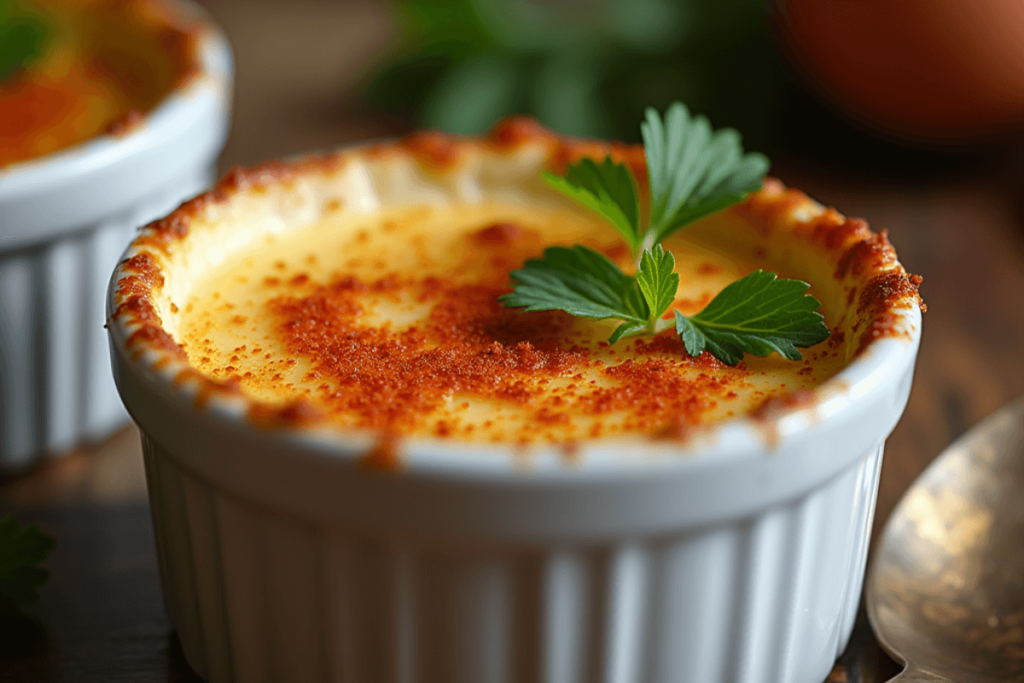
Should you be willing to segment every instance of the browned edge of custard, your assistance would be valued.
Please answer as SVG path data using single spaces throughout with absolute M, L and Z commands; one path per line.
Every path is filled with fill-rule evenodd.
M 340 172 L 353 156 L 368 160 L 403 157 L 414 159 L 424 170 L 441 175 L 456 170 L 470 149 L 481 146 L 492 153 L 513 155 L 526 147 L 540 147 L 550 171 L 563 172 L 567 164 L 584 157 L 600 159 L 608 155 L 630 166 L 644 194 L 648 178 L 642 146 L 557 136 L 530 118 L 514 116 L 500 121 L 486 137 L 467 138 L 436 132 L 416 132 L 394 143 L 377 144 L 284 162 L 276 160 L 250 168 L 234 168 L 209 191 L 185 203 L 168 216 L 145 226 L 131 245 L 128 258 L 119 265 L 111 322 L 127 331 L 126 348 L 135 364 L 145 361 L 177 387 L 195 386 L 195 408 L 201 409 L 218 396 L 243 404 L 249 423 L 264 430 L 310 427 L 328 422 L 324 411 L 308 399 L 298 398 L 285 404 L 261 402 L 245 395 L 237 381 L 212 379 L 190 365 L 184 349 L 163 326 L 155 301 L 165 282 L 160 260 L 172 254 L 175 245 L 187 239 L 193 222 L 213 207 L 230 201 L 235 194 L 264 191 L 273 186 L 287 187 L 299 177 Z M 744 215 L 766 236 L 783 229 L 806 241 L 834 262 L 833 278 L 847 285 L 846 306 L 857 311 L 854 332 L 858 337 L 856 355 L 861 355 L 881 338 L 911 337 L 902 313 L 915 306 L 926 309 L 918 293 L 921 277 L 907 273 L 899 263 L 885 230 L 874 234 L 863 219 L 845 217 L 830 207 L 806 222 L 795 222 L 791 215 L 795 208 L 813 203 L 803 192 L 785 187 L 779 180 L 767 178 L 763 188 L 732 209 Z M 767 400 L 750 418 L 763 422 L 774 421 L 789 411 L 813 405 L 819 396 L 817 388 Z M 394 443 L 386 434 L 380 443 Z M 671 435 L 655 434 L 649 438 L 664 438 Z

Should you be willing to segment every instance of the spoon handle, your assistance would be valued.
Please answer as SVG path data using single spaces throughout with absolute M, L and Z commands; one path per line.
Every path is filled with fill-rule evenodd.
M 919 669 L 914 664 L 908 664 L 904 671 L 894 677 L 887 683 L 955 683 L 951 679 Z

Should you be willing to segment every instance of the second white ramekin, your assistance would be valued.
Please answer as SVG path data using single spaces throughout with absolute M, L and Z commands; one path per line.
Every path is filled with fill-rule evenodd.
M 173 6 L 187 16 L 203 21 L 199 44 L 202 70 L 145 117 L 140 126 L 122 137 L 104 136 L 52 155 L 0 169 L 0 474 L 20 470 L 47 454 L 58 454 L 80 443 L 100 439 L 128 420 L 109 373 L 109 350 L 104 330 L 105 296 L 110 272 L 138 227 L 164 214 L 211 183 L 229 126 L 232 61 L 226 38 L 192 5 L 174 1 Z

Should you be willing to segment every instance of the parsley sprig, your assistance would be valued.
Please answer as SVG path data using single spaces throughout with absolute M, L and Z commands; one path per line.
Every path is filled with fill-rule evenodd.
M 52 32 L 45 20 L 38 16 L 26 12 L 23 3 L 17 3 L 12 0 L 0 0 L 0 84 L 43 55 L 47 40 Z
M 646 225 L 642 225 L 638 185 L 629 168 L 607 156 L 602 163 L 587 158 L 569 166 L 563 177 L 546 171 L 543 177 L 550 186 L 601 215 L 618 231 L 631 249 L 637 265 L 636 275 L 628 275 L 607 257 L 583 245 L 547 248 L 541 258 L 527 260 L 522 268 L 511 273 L 514 291 L 500 297 L 505 306 L 533 311 L 561 310 L 578 317 L 622 320 L 609 339 L 610 344 L 635 335 L 655 334 L 673 326 L 673 321 L 662 318 L 673 304 L 680 279 L 674 271 L 675 259 L 660 243 L 686 225 L 741 201 L 749 192 L 759 189 L 770 162 L 758 153 L 744 153 L 739 134 L 731 129 L 713 131 L 705 116 L 692 117 L 684 104 L 674 103 L 663 120 L 655 110 L 649 108 L 641 128 L 648 169 L 650 215 Z M 757 271 L 727 286 L 698 314 L 688 317 L 675 310 L 674 325 L 688 353 L 694 357 L 706 350 L 723 362 L 735 366 L 745 353 L 761 356 L 776 352 L 793 361 L 802 358 L 796 347 L 811 347 L 830 336 L 816 299 L 804 293 L 810 286 L 802 281 L 780 279 L 773 273 Z

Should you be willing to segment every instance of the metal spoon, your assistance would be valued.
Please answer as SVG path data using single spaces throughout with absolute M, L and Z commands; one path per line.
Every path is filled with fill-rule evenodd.
M 907 667 L 892 681 L 902 683 L 1001 683 L 1024 680 L 1024 399 L 1019 399 L 983 421 L 945 451 L 921 476 L 906 494 L 887 523 L 868 581 L 866 597 L 869 619 L 883 648 Z

